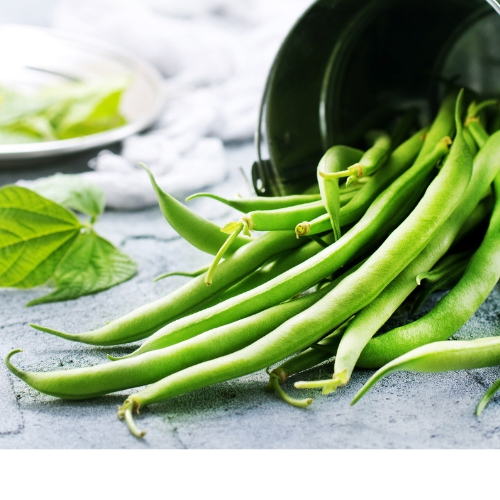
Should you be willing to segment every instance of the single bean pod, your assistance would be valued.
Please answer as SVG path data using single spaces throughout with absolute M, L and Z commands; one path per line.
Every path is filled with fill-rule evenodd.
M 203 197 L 211 198 L 231 207 L 243 213 L 264 210 L 272 210 L 291 207 L 321 200 L 321 194 L 303 195 L 295 195 L 276 197 L 244 197 L 232 199 L 228 199 L 211 193 L 197 193 L 189 197 L 184 201 L 189 201 L 196 198 Z
M 259 339 L 296 314 L 305 310 L 324 296 L 335 285 L 333 284 L 328 288 L 270 308 L 231 324 L 211 330 L 195 338 L 174 346 L 150 352 L 141 356 L 88 367 L 47 372 L 25 372 L 14 366 L 10 360 L 13 355 L 22 351 L 17 349 L 9 353 L 6 359 L 6 365 L 12 373 L 40 392 L 53 396 L 66 399 L 83 399 L 153 383 L 167 376 L 196 364 L 227 355 L 243 348 Z
M 226 324 L 288 299 L 312 286 L 339 269 L 367 246 L 376 244 L 402 220 L 413 207 L 416 200 L 420 197 L 421 190 L 427 185 L 429 174 L 434 165 L 419 164 L 410 169 L 384 191 L 374 202 L 359 223 L 337 241 L 313 257 L 266 283 L 250 291 L 192 315 L 188 318 L 181 319 L 159 331 L 144 343 L 134 354 L 138 354 L 177 343 L 215 327 Z M 446 141 L 439 144 L 446 151 L 448 147 Z
M 220 227 L 193 212 L 174 198 L 163 191 L 156 182 L 153 175 L 150 171 L 144 164 L 140 163 L 149 176 L 153 187 L 157 195 L 159 204 L 164 217 L 174 230 L 190 243 L 197 248 L 212 255 L 216 255 L 220 247 L 226 240 L 229 237 L 220 231 Z M 230 254 L 235 252 L 239 248 L 251 241 L 251 238 L 240 236 L 234 241 Z
M 248 374 L 276 363 L 319 340 L 325 333 L 342 323 L 377 296 L 387 283 L 415 257 L 431 237 L 433 233 L 452 212 L 466 188 L 470 178 L 472 167 L 472 159 L 463 137 L 459 132 L 447 161 L 437 177 L 431 184 L 415 209 L 360 268 L 344 279 L 330 292 L 307 310 L 298 314 L 264 337 L 245 348 L 232 354 L 191 367 L 166 378 L 127 398 L 119 413 L 130 421 L 133 411 L 145 405 L 160 401 L 202 387 Z M 456 117 L 460 114 L 461 93 L 456 106 Z M 455 191 L 450 191 L 449 186 L 452 181 Z
M 186 272 L 176 271 L 164 274 L 159 276 L 152 281 L 156 281 L 155 282 L 168 277 L 174 276 L 178 276 L 189 277 L 194 278 L 206 273 L 208 271 L 209 267 L 210 266 L 206 266 L 204 267 L 199 269 L 192 272 Z
M 413 323 L 398 328 L 372 339 L 363 350 L 356 365 L 363 368 L 378 368 L 415 348 L 429 343 L 447 339 L 457 331 L 472 316 L 489 294 L 500 277 L 500 242 L 497 236 L 500 229 L 500 212 L 498 199 L 485 237 L 471 260 L 458 284 L 426 315 Z M 497 153 L 500 142 L 500 132 L 493 135 L 475 159 L 473 179 L 459 208 L 442 228 L 441 239 L 436 238 L 418 259 L 423 259 L 435 252 L 439 255 L 442 250 L 435 250 L 440 247 L 445 250 L 450 246 L 449 240 L 459 231 L 454 226 L 470 211 L 470 207 L 483 191 L 481 183 L 488 183 L 493 175 L 497 175 L 494 180 L 495 192 L 498 184 L 497 176 L 500 171 L 500 160 Z M 415 263 L 412 263 L 413 270 L 405 271 L 407 278 L 405 282 L 411 283 L 411 276 L 415 277 L 418 273 Z M 397 298 L 397 288 L 393 287 L 394 292 L 387 296 L 387 305 L 393 300 L 401 304 L 401 298 Z M 379 306 L 378 312 L 387 306 L 379 303 L 372 307 Z M 391 314 L 391 307 L 387 307 L 386 316 Z
M 138 308 L 124 316 L 115 320 L 96 330 L 77 334 L 70 334 L 32 324 L 32 328 L 70 340 L 95 345 L 117 345 L 135 341 L 148 337 L 170 322 L 185 315 L 194 307 L 211 298 L 214 294 L 231 286 L 258 268 L 271 257 L 286 250 L 298 247 L 298 243 L 293 232 L 283 232 L 269 233 L 238 250 L 234 255 L 227 259 L 217 268 L 216 275 L 218 279 L 210 290 L 206 285 L 203 275 L 195 278 L 170 294 L 156 301 Z
M 474 369 L 495 366 L 500 364 L 500 337 L 490 337 L 467 341 L 441 341 L 419 347 L 399 357 L 378 370 L 368 381 L 356 395 L 350 404 L 353 405 L 379 381 L 388 374 L 398 371 L 435 372 L 442 372 L 466 369 Z
M 315 216 L 325 212 L 326 210 L 322 201 L 312 202 L 312 203 L 268 211 L 260 211 L 252 212 L 242 217 L 239 222 L 232 222 L 223 227 L 220 231 L 230 234 L 229 237 L 220 248 L 215 257 L 205 276 L 205 282 L 208 286 L 212 284 L 214 272 L 222 258 L 226 253 L 241 232 L 248 235 L 255 229 L 266 231 L 278 231 L 292 229 L 296 226 L 298 220 L 302 220 L 304 216 L 310 215 Z
M 329 177 L 335 175 L 353 163 L 361 159 L 363 155 L 362 151 L 345 146 L 338 145 L 330 148 L 321 159 L 317 168 L 317 175 L 318 183 L 323 203 L 328 212 L 335 240 L 337 240 L 341 237 L 340 224 L 340 202 L 339 179 L 335 177 Z M 306 217 L 300 220 L 308 220 Z M 301 221 L 298 221 L 295 227 Z
M 339 216 L 341 227 L 357 221 L 362 217 L 370 205 L 376 198 L 383 191 L 394 181 L 412 165 L 422 145 L 422 137 L 427 129 L 422 129 L 406 141 L 393 152 L 383 170 L 379 171 L 364 184 L 349 203 L 341 207 Z M 328 214 L 324 214 L 309 222 L 303 222 L 297 225 L 295 229 L 297 235 L 302 236 L 321 233 L 332 229 L 330 218 Z M 444 155 L 448 151 L 440 150 L 440 155 Z M 435 161 L 433 159 L 426 158 L 426 161 Z

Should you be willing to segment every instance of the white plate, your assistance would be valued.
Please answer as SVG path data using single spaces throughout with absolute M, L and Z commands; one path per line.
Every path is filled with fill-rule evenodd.
M 76 80 L 87 82 L 104 78 L 128 75 L 132 77 L 132 83 L 123 96 L 120 109 L 128 124 L 114 129 L 78 138 L 29 144 L 0 145 L 0 163 L 7 161 L 43 158 L 81 151 L 92 148 L 104 146 L 121 140 L 150 126 L 160 114 L 164 101 L 161 76 L 154 67 L 130 53 L 114 46 L 86 37 L 52 29 L 17 25 L 0 25 L 0 83 L 20 89 L 34 89 L 38 87 L 54 85 Z

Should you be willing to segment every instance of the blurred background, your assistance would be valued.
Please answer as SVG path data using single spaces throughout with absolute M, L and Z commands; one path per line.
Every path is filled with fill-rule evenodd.
M 246 150 L 245 163 L 251 163 L 250 149 L 256 127 L 261 97 L 269 69 L 281 43 L 292 25 L 312 1 L 308 0 L 88 0 L 0 0 L 0 19 L 2 23 L 25 24 L 57 29 L 86 36 L 121 47 L 153 65 L 162 75 L 165 103 L 162 113 L 151 129 L 105 149 L 61 159 L 49 169 L 26 167 L 16 169 L 12 175 L 4 175 L 2 184 L 19 180 L 19 174 L 26 179 L 34 179 L 58 171 L 87 171 L 83 176 L 105 188 L 108 208 L 135 209 L 156 204 L 156 199 L 137 163 L 141 160 L 149 165 L 162 186 L 179 198 L 224 180 L 231 166 L 227 156 L 228 148 Z

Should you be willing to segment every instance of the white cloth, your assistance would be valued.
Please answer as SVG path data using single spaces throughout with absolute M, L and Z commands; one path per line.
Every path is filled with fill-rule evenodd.
M 260 101 L 268 71 L 282 41 L 295 21 L 308 6 L 312 0 L 101 0 L 62 0 L 56 9 L 53 21 L 54 27 L 91 36 L 126 48 L 155 65 L 164 76 L 168 99 L 164 112 L 151 133 L 126 138 L 120 157 L 105 150 L 89 163 L 94 170 L 81 175 L 105 188 L 108 208 L 130 209 L 156 204 L 156 198 L 147 178 L 136 162 L 142 161 L 150 167 L 162 188 L 176 197 L 183 197 L 204 187 L 221 182 L 227 174 L 223 142 L 251 140 L 256 127 Z

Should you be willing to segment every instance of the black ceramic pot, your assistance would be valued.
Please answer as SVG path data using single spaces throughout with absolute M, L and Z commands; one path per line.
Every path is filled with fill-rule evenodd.
M 300 193 L 315 182 L 315 170 L 319 160 L 328 147 L 337 144 L 359 145 L 359 134 L 368 126 L 384 126 L 391 111 L 417 104 L 423 121 L 430 120 L 440 97 L 439 77 L 450 78 L 458 75 L 458 82 L 471 88 L 484 96 L 500 94 L 500 16 L 500 6 L 493 0 L 318 0 L 299 19 L 282 44 L 269 74 L 263 97 L 256 137 L 257 157 L 252 173 L 255 190 L 259 195 L 272 196 Z

